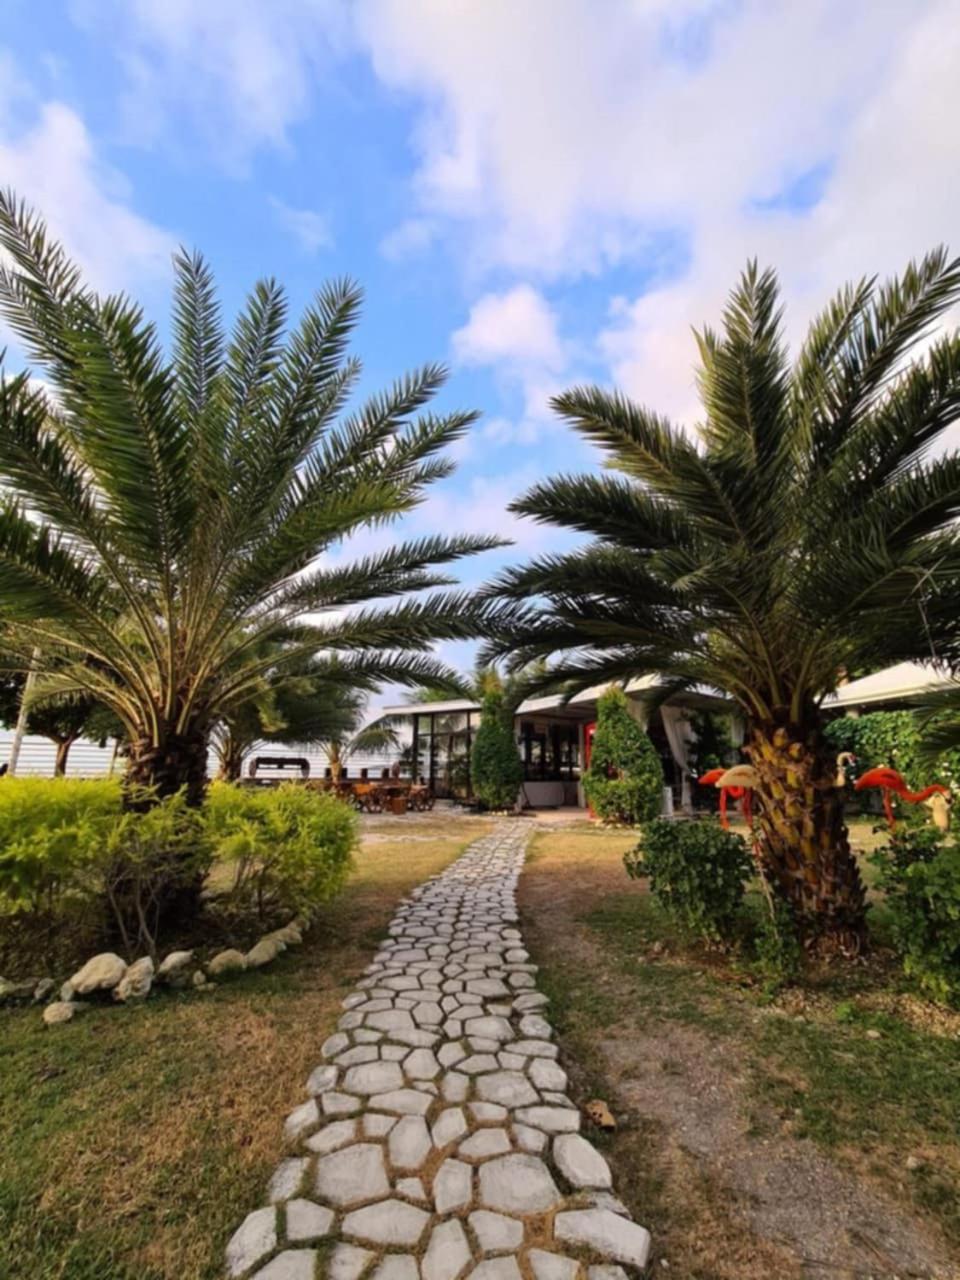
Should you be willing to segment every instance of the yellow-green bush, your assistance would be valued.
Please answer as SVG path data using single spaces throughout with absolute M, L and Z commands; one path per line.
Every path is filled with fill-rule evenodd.
M 121 808 L 121 788 L 117 779 L 83 780 L 79 779 L 9 778 L 0 779 L 0 911 L 36 910 L 53 907 L 55 899 L 64 892 L 88 890 L 94 867 L 111 827 L 117 822 Z
M 241 910 L 301 910 L 333 896 L 344 884 L 358 836 L 355 812 L 332 797 L 292 785 L 269 789 L 249 789 L 218 783 L 211 786 L 203 809 L 189 809 L 181 793 L 143 811 L 124 811 L 120 780 L 0 779 L 0 912 L 60 914 L 76 907 L 110 921 L 129 950 L 154 946 L 164 920 L 177 926 L 186 922 L 212 864 L 228 865 L 233 876 L 232 903 Z
M 342 886 L 350 869 L 357 840 L 357 817 L 353 810 L 334 797 L 293 784 L 272 788 L 243 788 L 222 782 L 211 785 L 202 815 L 215 858 L 229 865 L 233 874 L 232 896 L 243 905 L 253 904 L 261 915 L 268 905 L 299 910 L 334 896 Z

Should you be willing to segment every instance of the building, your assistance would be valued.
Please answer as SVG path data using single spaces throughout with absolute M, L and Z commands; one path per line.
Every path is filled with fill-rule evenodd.
M 532 808 L 584 807 L 581 774 L 585 764 L 587 730 L 596 720 L 598 698 L 606 686 L 597 686 L 574 696 L 566 703 L 558 696 L 531 698 L 520 704 L 515 715 L 516 739 L 524 770 L 522 802 Z M 480 722 L 480 702 L 464 699 L 386 707 L 385 714 L 409 723 L 408 759 L 414 775 L 428 783 L 439 798 L 469 796 L 469 760 L 473 737 Z M 692 808 L 690 749 L 695 736 L 691 719 L 699 711 L 720 712 L 734 717 L 734 737 L 743 737 L 732 701 L 707 688 L 674 695 L 656 706 L 660 682 L 657 676 L 644 676 L 629 682 L 625 690 L 634 717 L 645 726 L 660 754 L 666 781 L 664 811 Z

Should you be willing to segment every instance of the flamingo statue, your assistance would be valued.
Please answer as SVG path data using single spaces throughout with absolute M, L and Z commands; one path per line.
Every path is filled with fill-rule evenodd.
M 945 797 L 949 795 L 948 788 L 936 782 L 918 792 L 911 792 L 900 774 L 890 766 L 878 766 L 866 771 L 857 779 L 854 789 L 859 791 L 871 788 L 878 788 L 882 789 L 884 809 L 891 830 L 895 829 L 896 821 L 892 806 L 891 794 L 895 793 L 904 801 L 915 804 L 928 801 L 931 796 L 940 795 Z
M 837 756 L 836 763 L 837 769 L 835 777 L 835 787 L 841 789 L 845 787 L 847 782 L 845 767 L 848 764 L 856 763 L 857 757 L 853 752 L 846 751 L 841 753 Z
M 697 780 L 700 785 L 712 785 L 720 789 L 720 809 L 721 823 L 724 829 L 729 829 L 729 820 L 727 810 L 727 800 L 728 796 L 735 800 L 743 798 L 743 815 L 749 823 L 751 817 L 750 792 L 756 787 L 758 779 L 754 767 L 747 765 L 738 765 L 728 769 L 721 767 L 711 769 Z
M 754 767 L 745 763 L 728 768 L 714 784 L 723 789 L 735 799 L 742 799 L 742 806 L 743 816 L 749 825 L 752 818 L 752 793 L 759 783 L 759 778 Z
M 725 768 L 718 767 L 710 770 L 697 779 L 699 785 L 710 786 L 716 786 L 720 777 L 724 774 Z M 721 824 L 725 830 L 729 828 L 729 820 L 727 814 L 727 790 L 721 789 L 719 805 Z
M 943 832 L 949 831 L 950 823 L 950 798 L 942 794 L 938 793 L 927 798 L 923 803 L 930 809 L 934 827 Z

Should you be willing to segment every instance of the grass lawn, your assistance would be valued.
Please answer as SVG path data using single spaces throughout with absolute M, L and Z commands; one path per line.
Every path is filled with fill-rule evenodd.
M 209 1280 L 221 1275 L 225 1241 L 249 1210 L 262 1203 L 267 1180 L 282 1155 L 281 1124 L 286 1113 L 305 1099 L 304 1083 L 339 1015 L 340 1002 L 368 961 L 402 895 L 447 864 L 469 842 L 490 829 L 477 819 L 402 826 L 385 819 L 364 824 L 368 834 L 347 891 L 325 911 L 300 949 L 285 954 L 266 971 L 244 975 L 207 994 L 164 995 L 139 1007 L 95 1009 L 62 1028 L 45 1029 L 38 1010 L 0 1010 L 0 1277 L 36 1280 Z
M 808 987 L 769 999 L 742 964 L 683 944 L 641 884 L 628 880 L 620 862 L 634 835 L 577 827 L 537 833 L 520 891 L 527 942 L 541 966 L 540 984 L 551 997 L 577 1100 L 606 1099 L 622 1123 L 608 1144 L 619 1188 L 654 1238 L 654 1268 L 688 1280 L 760 1280 L 767 1277 L 957 1276 L 960 1247 L 960 1019 L 911 995 L 892 958 L 879 952 L 864 963 L 826 968 L 812 975 Z M 876 843 L 866 822 L 852 830 L 857 847 Z

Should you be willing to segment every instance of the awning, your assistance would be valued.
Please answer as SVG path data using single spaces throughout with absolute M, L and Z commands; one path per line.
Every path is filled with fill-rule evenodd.
M 823 704 L 825 709 L 843 708 L 897 702 L 905 703 L 919 695 L 941 689 L 953 683 L 952 678 L 942 669 L 927 663 L 903 662 L 840 686 L 834 694 L 828 695 Z

